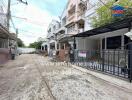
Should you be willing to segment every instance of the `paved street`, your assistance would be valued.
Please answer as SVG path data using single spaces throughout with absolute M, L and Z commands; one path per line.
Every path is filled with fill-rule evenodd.
M 70 66 L 71 65 L 68 66 L 64 63 L 56 63 L 52 62 L 49 58 L 33 54 L 31 55 L 26 54 L 24 55 L 18 56 L 16 60 L 8 62 L 8 63 L 0 68 L 0 100 L 131 100 L 132 96 L 132 92 L 128 92 L 122 89 L 117 86 L 114 86 L 96 77 L 89 74 L 85 73 Z

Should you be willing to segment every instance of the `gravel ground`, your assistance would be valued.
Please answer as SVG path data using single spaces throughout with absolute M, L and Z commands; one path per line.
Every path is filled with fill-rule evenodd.
M 48 58 L 36 55 L 20 55 L 15 61 L 11 61 L 6 64 L 2 67 L 0 69 L 0 100 L 132 100 L 132 92 L 128 92 L 123 90 L 116 86 L 114 86 L 96 77 L 86 73 L 84 73 L 72 67 L 68 66 L 64 63 L 58 63 L 50 62 L 52 61 Z

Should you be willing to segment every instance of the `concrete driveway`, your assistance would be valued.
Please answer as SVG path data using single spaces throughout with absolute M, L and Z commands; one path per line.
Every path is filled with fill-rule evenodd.
M 51 62 L 51 60 L 47 57 L 43 57 L 38 55 L 32 54 L 30 55 L 27 54 L 19 56 L 15 61 L 10 61 L 2 67 L 0 69 L 0 100 L 131 100 L 132 96 L 132 92 L 123 90 L 119 87 L 118 86 L 114 86 L 105 81 L 90 74 L 85 73 L 72 67 L 71 66 L 64 63 L 57 63 Z

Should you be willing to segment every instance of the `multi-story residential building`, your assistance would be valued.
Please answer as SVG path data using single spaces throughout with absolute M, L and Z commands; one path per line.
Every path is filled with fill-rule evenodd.
M 128 28 L 122 28 L 122 29 L 109 32 L 103 33 L 102 31 L 102 34 L 96 35 L 90 35 L 86 37 L 84 36 L 77 38 L 76 39 L 77 50 L 101 50 L 106 49 L 104 50 L 111 49 L 116 49 L 122 47 L 123 50 L 124 45 L 127 44 L 128 39 L 129 38 L 124 35 L 124 34 L 128 32 Z M 102 4 L 102 2 L 97 2 L 96 5 L 91 5 L 90 0 L 89 1 L 88 3 L 87 1 L 87 9 L 85 15 L 85 23 L 84 32 L 81 33 L 85 33 L 90 34 L 89 31 L 93 29 L 93 27 L 91 27 L 91 17 L 96 16 L 97 16 L 96 11 L 96 10 L 99 6 L 100 4 L 100 6 L 104 4 Z M 110 0 L 104 1 L 106 0 L 102 0 L 103 2 L 103 3 L 106 3 Z M 97 33 L 96 31 L 92 34 L 96 34 Z M 114 41 L 115 40 L 117 41 Z
M 85 19 L 84 20 L 86 10 L 87 8 L 87 0 L 69 0 L 67 6 L 67 17 L 66 28 L 67 34 L 74 35 L 84 31 L 84 27 Z
M 57 41 L 56 32 L 60 27 L 60 22 L 56 20 L 52 20 L 52 21 L 49 26 L 47 32 L 47 40 L 48 38 L 47 43 L 48 51 L 49 55 L 52 55 L 52 51 L 57 49 Z
M 61 49 L 65 49 L 65 42 L 64 38 L 68 37 L 68 35 L 66 33 L 66 27 L 65 27 L 67 19 L 66 15 L 67 11 L 66 13 L 67 4 L 66 6 L 62 13 L 60 17 L 60 27 L 56 32 L 57 41 L 58 45 L 57 47 L 59 48 L 56 48 L 60 50 Z
M 57 32 L 59 33 L 59 37 L 58 37 L 61 47 L 61 48 L 65 49 L 67 44 L 69 44 L 72 48 L 73 46 L 73 38 L 71 38 L 71 36 L 79 33 L 84 31 L 84 29 L 85 19 L 84 19 L 87 6 L 87 0 L 68 0 L 68 2 L 62 14 L 61 19 L 61 29 Z
M 83 30 L 85 31 L 80 31 L 80 33 L 86 32 L 87 31 L 93 29 L 93 27 L 91 25 L 91 18 L 95 16 L 96 16 L 96 10 L 98 7 L 97 3 L 93 4 L 91 0 L 88 0 L 87 3 L 87 8 L 85 12 L 84 19 L 84 29 Z M 85 37 L 81 38 L 76 38 L 76 46 L 77 50 L 83 50 L 92 49 L 90 48 L 95 49 L 96 49 L 97 45 L 97 41 L 94 39 L 90 39 L 89 37 L 89 39 Z
M 49 46 L 48 47 L 48 53 L 50 50 L 50 48 L 52 48 L 56 50 L 58 49 L 60 50 L 64 50 L 69 46 L 73 48 L 73 38 L 71 38 L 71 36 L 79 33 L 83 32 L 85 27 L 84 28 L 85 22 L 85 13 L 87 9 L 87 2 L 89 1 L 85 0 L 68 0 L 68 2 L 60 18 L 60 23 L 61 21 L 60 27 L 59 29 L 53 30 L 53 26 L 55 26 L 54 24 L 56 23 L 52 22 L 51 23 L 50 25 L 49 25 L 47 38 L 49 39 L 50 42 L 47 44 L 50 44 L 51 45 L 51 43 L 52 42 L 52 46 Z M 56 39 L 58 41 L 55 41 L 55 37 Z M 53 40 L 51 41 L 50 40 Z
M 67 47 L 68 46 L 75 49 L 75 46 L 77 50 L 99 50 L 104 48 L 107 49 L 107 45 L 110 45 L 106 42 L 108 42 L 108 40 L 112 40 L 112 38 L 116 38 L 117 37 L 120 42 L 120 43 L 123 48 L 125 40 L 123 39 L 125 38 L 124 33 L 128 32 L 127 31 L 127 29 L 125 29 L 119 30 L 123 32 L 122 33 L 118 31 L 112 32 L 106 35 L 106 34 L 101 35 L 97 36 L 84 37 L 80 38 L 81 37 L 72 38 L 71 36 L 81 33 L 85 33 L 93 28 L 91 25 L 91 17 L 96 16 L 96 10 L 99 6 L 103 5 L 102 2 L 96 2 L 96 4 L 92 4 L 91 0 L 68 0 L 68 2 L 61 16 L 60 21 L 60 27 L 59 27 L 54 30 L 53 29 L 54 23 L 50 24 L 48 31 L 48 39 L 51 40 L 49 44 L 52 46 L 47 46 L 56 50 L 63 50 L 63 55 L 65 51 L 64 51 Z M 101 0 L 105 3 L 107 2 L 105 0 Z M 75 41 L 77 43 L 74 45 Z

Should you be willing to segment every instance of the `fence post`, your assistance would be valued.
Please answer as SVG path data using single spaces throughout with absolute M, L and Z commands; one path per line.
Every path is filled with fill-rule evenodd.
M 115 53 L 116 51 L 114 49 L 113 54 L 113 74 L 115 74 Z
M 131 83 L 132 81 L 132 43 L 129 44 L 129 48 L 128 61 L 128 69 L 129 69 L 128 73 L 128 77 Z

